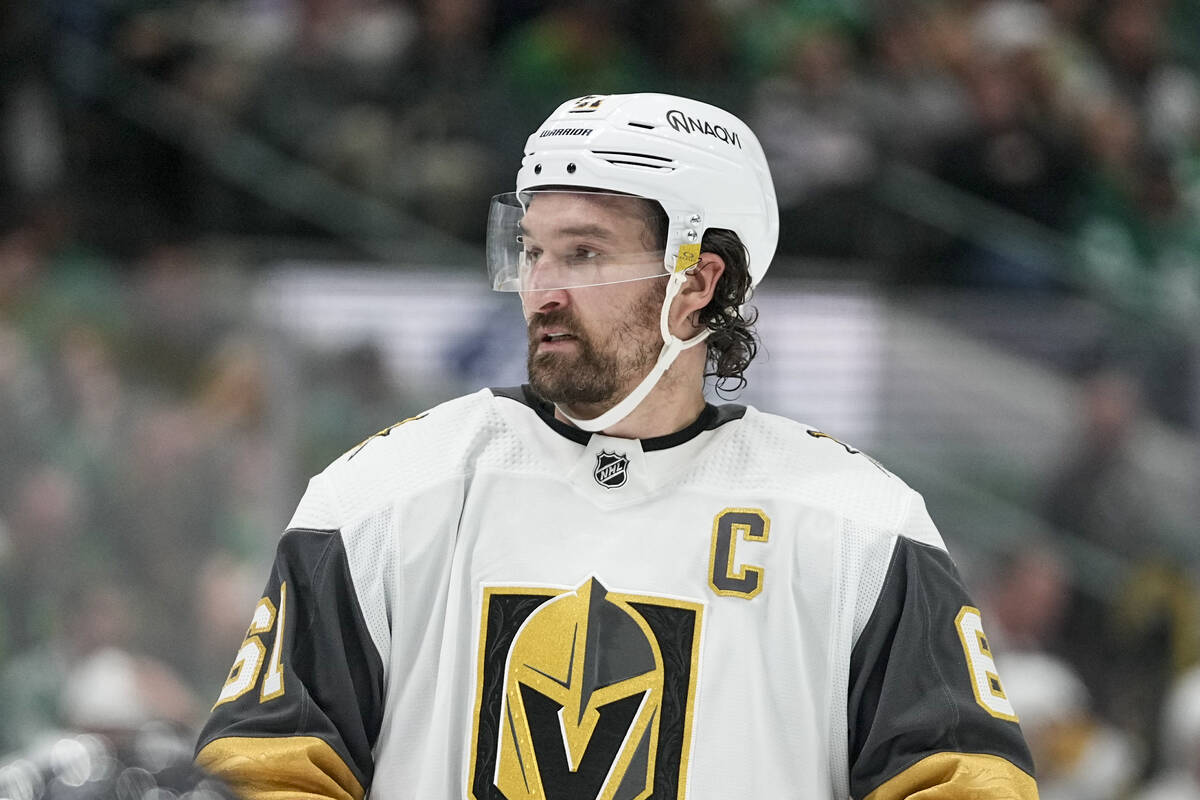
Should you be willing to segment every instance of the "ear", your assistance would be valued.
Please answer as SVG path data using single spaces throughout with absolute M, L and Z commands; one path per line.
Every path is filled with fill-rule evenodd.
M 700 254 L 698 263 L 686 271 L 687 278 L 674 300 L 670 313 L 670 326 L 673 333 L 686 339 L 703 329 L 698 320 L 698 312 L 707 306 L 714 296 L 718 282 L 726 267 L 723 258 L 715 253 L 704 252 Z

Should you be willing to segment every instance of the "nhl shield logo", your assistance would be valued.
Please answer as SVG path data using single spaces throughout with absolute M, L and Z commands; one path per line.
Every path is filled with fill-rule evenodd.
M 597 462 L 593 474 L 597 483 L 607 489 L 614 489 L 622 486 L 627 482 L 629 460 L 625 454 L 603 451 L 597 454 Z

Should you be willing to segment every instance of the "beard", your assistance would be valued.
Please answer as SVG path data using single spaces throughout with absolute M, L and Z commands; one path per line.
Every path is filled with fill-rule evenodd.
M 529 344 L 527 364 L 530 385 L 536 394 L 554 404 L 567 406 L 598 405 L 609 408 L 624 398 L 650 370 L 657 359 L 663 345 L 658 329 L 662 298 L 653 291 L 646 291 L 619 325 L 614 325 L 604 337 L 592 336 L 584 332 L 569 310 L 533 314 L 529 320 Z M 542 337 L 534 332 L 536 324 L 561 328 L 573 336 L 576 346 L 573 352 L 537 352 Z

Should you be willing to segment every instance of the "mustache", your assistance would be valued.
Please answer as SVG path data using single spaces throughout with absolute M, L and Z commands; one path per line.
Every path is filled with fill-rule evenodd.
M 581 333 L 572 314 L 565 310 L 553 310 L 555 311 L 533 313 L 528 319 L 527 326 L 528 332 L 531 339 L 535 338 L 535 331 L 550 327 L 558 328 L 567 333 L 578 338 L 583 338 Z

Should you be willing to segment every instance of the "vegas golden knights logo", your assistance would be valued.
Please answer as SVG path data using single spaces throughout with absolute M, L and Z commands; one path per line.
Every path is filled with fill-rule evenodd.
M 685 788 L 700 637 L 701 605 L 669 598 L 613 593 L 593 577 L 575 590 L 489 586 L 484 592 L 469 794 L 478 800 L 683 800 Z

